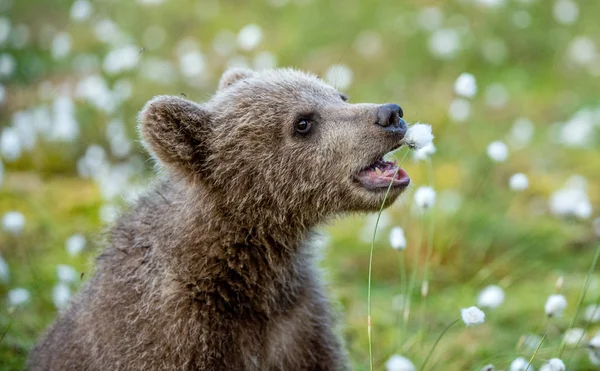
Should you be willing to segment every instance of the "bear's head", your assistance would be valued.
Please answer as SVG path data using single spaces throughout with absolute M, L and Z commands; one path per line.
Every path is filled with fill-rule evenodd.
M 394 178 L 397 167 L 393 162 L 384 161 L 383 156 L 401 146 L 407 128 L 400 107 L 394 104 L 350 104 L 346 96 L 314 75 L 290 69 L 281 69 L 259 72 L 233 68 L 223 74 L 217 92 L 209 101 L 199 104 L 175 96 L 159 96 L 148 102 L 139 115 L 139 129 L 146 148 L 154 155 L 161 167 L 171 175 L 185 180 L 189 187 L 201 187 L 209 193 L 220 210 L 232 217 L 246 215 L 250 218 L 268 218 L 273 223 L 312 223 L 336 213 L 379 210 L 391 182 L 386 206 L 390 205 L 409 184 L 410 178 L 401 168 Z

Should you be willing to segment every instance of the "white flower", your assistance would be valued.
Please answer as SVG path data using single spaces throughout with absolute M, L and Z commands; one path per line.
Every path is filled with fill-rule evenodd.
M 555 215 L 560 216 L 574 216 L 581 219 L 586 219 L 590 217 L 592 212 L 591 204 L 584 189 L 573 187 L 568 187 L 557 190 L 550 196 L 550 203 L 549 207 L 551 212 Z
M 353 73 L 351 69 L 345 65 L 337 64 L 329 67 L 325 74 L 325 81 L 329 84 L 335 87 L 340 90 L 344 90 L 348 88 L 351 84 L 353 80 Z
M 435 154 L 436 150 L 435 144 L 431 143 L 418 150 L 413 151 L 413 157 L 417 160 L 424 160 Z
M 457 53 L 461 47 L 461 41 L 459 31 L 448 28 L 442 28 L 434 31 L 429 38 L 428 43 L 429 51 L 435 56 L 441 59 L 452 59 Z
M 507 145 L 500 141 L 494 141 L 488 145 L 487 150 L 488 155 L 493 161 L 498 162 L 503 162 L 507 159 L 508 155 L 508 150 Z
M 133 69 L 137 65 L 140 55 L 139 48 L 133 45 L 125 45 L 109 51 L 105 57 L 103 63 L 103 68 L 106 73 L 112 75 L 125 71 Z
M 1 255 L 0 256 L 0 281 L 3 282 L 8 282 L 8 281 L 10 277 L 10 271 L 9 267 L 7 263 Z
M 52 292 L 52 296 L 53 302 L 56 308 L 60 309 L 65 307 L 68 303 L 71 296 L 71 291 L 67 284 L 60 282 L 53 288 Z
M 513 175 L 512 175 L 509 181 L 509 185 L 512 190 L 517 191 L 522 191 L 528 188 L 529 184 L 528 179 L 526 175 L 522 173 L 517 173 Z
M 2 222 L 3 229 L 8 232 L 15 234 L 19 234 L 23 230 L 25 223 L 25 218 L 22 213 L 15 211 L 5 213 Z
M 600 352 L 596 351 L 594 351 L 590 349 L 588 353 L 589 359 L 592 364 L 598 366 L 600 366 Z
M 237 39 L 239 47 L 244 50 L 248 51 L 254 49 L 259 45 L 263 38 L 263 31 L 258 25 L 254 24 L 249 24 L 242 28 L 239 33 Z
M 26 302 L 30 299 L 30 295 L 29 291 L 23 288 L 16 288 L 8 292 L 8 301 L 10 306 L 18 306 L 25 303 Z
M 499 83 L 495 83 L 487 87 L 485 93 L 485 98 L 486 104 L 490 107 L 498 109 L 504 107 L 507 103 L 509 98 L 509 94 L 505 87 Z
M 504 291 L 499 286 L 495 285 L 490 285 L 481 291 L 478 297 L 478 306 L 486 308 L 492 308 L 490 309 L 496 308 L 502 304 L 504 300 L 505 296 Z
M 549 296 L 546 302 L 545 307 L 545 312 L 547 316 L 552 317 L 560 317 L 563 313 L 566 308 L 567 304 L 566 298 L 562 295 L 558 294 L 554 294 Z
M 563 361 L 557 358 L 553 358 L 548 361 L 540 370 L 541 371 L 546 371 L 544 370 L 551 371 L 565 371 L 566 367 Z
M 596 323 L 600 322 L 600 306 L 594 305 L 590 305 L 585 308 L 584 313 L 584 319 L 588 322 L 592 323 Z M 600 340 L 600 336 L 598 339 Z
M 522 357 L 519 357 L 512 361 L 510 365 L 509 371 L 535 371 L 534 367 L 532 366 L 527 367 L 529 363 L 527 360 Z
M 475 306 L 472 307 L 461 309 L 461 316 L 464 323 L 468 326 L 479 325 L 484 323 L 485 317 L 485 313 Z
M 402 228 L 400 227 L 394 227 L 390 232 L 390 241 L 391 247 L 397 250 L 404 250 L 406 246 L 406 240 L 404 232 Z
M 18 159 L 21 155 L 22 150 L 22 146 L 18 132 L 15 128 L 11 127 L 5 127 L 2 131 L 0 135 L 0 153 L 7 161 L 11 162 Z
M 472 74 L 468 73 L 462 73 L 457 79 L 454 84 L 454 89 L 455 93 L 459 95 L 464 97 L 471 98 L 476 94 L 477 90 L 476 79 Z
M 70 34 L 65 32 L 62 32 L 57 34 L 54 38 L 52 42 L 51 49 L 51 53 L 54 59 L 61 59 L 67 56 L 71 49 L 72 40 Z
M 78 274 L 76 269 L 72 267 L 67 265 L 66 265 L 61 264 L 57 265 L 57 276 L 60 282 L 75 282 L 78 278 Z
M 466 121 L 469 117 L 471 112 L 471 103 L 467 100 L 463 98 L 457 98 L 452 101 L 449 107 L 448 114 L 453 121 L 458 122 L 462 122 Z
M 82 21 L 88 19 L 92 13 L 93 9 L 89 1 L 85 0 L 76 0 L 72 5 L 70 11 L 70 15 L 73 20 L 78 21 Z
M 432 131 L 431 126 L 427 124 L 416 123 L 408 127 L 408 129 L 404 138 L 404 144 L 411 149 L 416 150 L 423 148 L 431 144 L 434 138 Z
M 586 335 L 584 329 L 580 328 L 574 328 L 567 330 L 563 336 L 563 341 L 564 341 L 566 345 L 572 346 L 576 346 L 582 342 Z
M 414 198 L 416 204 L 419 208 L 423 210 L 431 208 L 435 204 L 436 194 L 435 190 L 431 187 L 427 186 L 419 187 L 415 193 Z
M 553 12 L 554 16 L 557 22 L 564 24 L 570 24 L 574 23 L 577 19 L 579 14 L 579 8 L 576 2 L 569 0 L 559 0 L 554 3 Z
M 386 363 L 386 371 L 415 371 L 416 369 L 412 362 L 408 359 L 399 355 L 392 355 Z
M 520 117 L 515 120 L 507 137 L 508 144 L 514 148 L 522 148 L 527 146 L 531 142 L 535 129 L 533 122 L 529 119 L 525 117 Z
M 592 350 L 600 351 L 600 334 L 599 334 L 590 339 L 590 340 L 588 344 L 589 348 L 594 349 Z

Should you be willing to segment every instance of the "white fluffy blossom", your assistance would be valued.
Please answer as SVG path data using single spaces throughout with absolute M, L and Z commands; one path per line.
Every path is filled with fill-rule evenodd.
M 431 208 L 435 204 L 436 194 L 435 190 L 431 187 L 427 186 L 422 186 L 417 189 L 414 195 L 415 204 L 421 209 L 424 210 Z
M 472 306 L 472 307 L 461 309 L 461 315 L 462 319 L 466 326 L 470 326 L 479 325 L 484 323 L 485 317 L 485 313 L 476 306 Z
M 400 250 L 404 250 L 406 247 L 406 243 L 407 243 L 403 229 L 400 227 L 394 227 L 390 232 L 390 244 L 393 249 Z
M 24 288 L 17 288 L 10 290 L 8 293 L 8 302 L 10 306 L 18 306 L 23 304 L 27 302 L 30 298 L 30 294 L 28 290 Z
M 533 122 L 529 119 L 525 117 L 518 117 L 514 122 L 507 137 L 507 142 L 511 147 L 516 148 L 523 148 L 527 146 L 532 140 L 535 129 Z
M 455 93 L 461 96 L 465 97 L 470 98 L 474 97 L 477 91 L 477 86 L 475 77 L 469 73 L 462 73 L 456 80 L 454 84 L 454 89 Z
M 60 282 L 52 289 L 52 296 L 53 302 L 56 308 L 60 309 L 65 307 L 68 303 L 71 297 L 71 291 L 68 285 L 64 282 Z
M 427 146 L 431 144 L 434 138 L 432 131 L 431 126 L 427 124 L 417 123 L 408 127 L 408 129 L 404 138 L 404 144 L 411 149 L 418 150 Z
M 461 47 L 461 41 L 459 31 L 455 29 L 447 28 L 443 28 L 434 31 L 431 35 L 428 41 L 428 46 L 431 53 L 440 59 L 452 59 L 457 54 Z
M 528 179 L 526 175 L 522 173 L 516 173 L 510 177 L 509 184 L 510 188 L 515 191 L 522 191 L 528 188 L 529 184 Z
M 23 230 L 25 223 L 25 218 L 23 214 L 19 212 L 15 211 L 11 211 L 4 214 L 2 221 L 2 226 L 5 231 L 15 234 L 19 234 Z
M 549 296 L 546 302 L 545 307 L 545 312 L 547 316 L 552 317 L 560 317 L 563 313 L 567 306 L 567 302 L 566 298 L 562 295 L 558 294 L 554 294 Z
M 242 28 L 239 33 L 237 39 L 239 47 L 244 50 L 251 50 L 256 48 L 261 42 L 263 38 L 263 32 L 261 27 L 255 24 L 249 24 Z
M 552 358 L 545 364 L 540 368 L 540 371 L 565 371 L 566 367 L 563 361 L 557 358 Z
M 488 145 L 487 150 L 488 155 L 493 161 L 498 162 L 503 162 L 507 159 L 508 155 L 508 149 L 505 143 L 498 141 L 494 141 Z
M 529 361 L 522 357 L 517 358 L 511 362 L 510 366 L 509 371 L 535 371 L 535 368 L 532 366 L 527 367 L 529 363 Z
M 413 151 L 413 157 L 417 160 L 424 160 L 435 154 L 436 150 L 435 144 L 431 143 L 417 150 Z
M 386 371 L 415 371 L 416 369 L 412 362 L 408 359 L 402 356 L 398 355 L 392 355 L 386 363 Z
M 577 19 L 579 14 L 579 8 L 576 2 L 572 0 L 559 0 L 555 2 L 553 9 L 553 14 L 557 22 L 561 23 L 566 25 L 574 23 Z
M 69 254 L 69 255 L 73 256 L 77 255 L 85 248 L 86 242 L 85 238 L 83 235 L 79 234 L 75 234 L 71 236 L 66 240 L 66 249 Z
M 600 322 L 600 305 L 588 305 L 584 310 L 584 315 L 583 313 L 584 319 L 588 322 L 593 323 L 597 323 Z
M 572 346 L 576 346 L 582 342 L 586 335 L 584 329 L 580 328 L 572 328 L 568 330 L 567 330 L 563 336 L 563 340 L 566 345 Z
M 592 207 L 584 188 L 569 186 L 558 190 L 551 195 L 549 205 L 551 213 L 557 216 L 574 216 L 581 219 L 586 219 L 590 217 L 592 213 Z
M 453 100 L 450 104 L 448 112 L 449 117 L 454 121 L 460 123 L 464 122 L 470 117 L 471 111 L 471 103 L 466 99 L 462 98 L 458 98 Z
M 70 11 L 70 15 L 73 20 L 78 21 L 83 21 L 87 19 L 91 16 L 93 10 L 92 6 L 90 2 L 86 0 L 76 0 L 72 5 Z
M 502 288 L 496 285 L 490 285 L 482 290 L 479 294 L 477 303 L 479 307 L 489 308 L 493 309 L 498 307 L 504 302 L 505 294 Z
M 588 344 L 589 352 L 589 358 L 591 363 L 595 365 L 600 365 L 600 332 L 599 334 L 595 336 L 591 339 L 590 340 Z
M 58 264 L 56 270 L 59 281 L 64 282 L 75 282 L 78 278 L 78 274 L 76 269 L 71 266 L 66 265 L 62 264 Z

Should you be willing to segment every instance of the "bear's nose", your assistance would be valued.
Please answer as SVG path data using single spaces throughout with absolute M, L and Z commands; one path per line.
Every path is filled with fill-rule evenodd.
M 402 108 L 396 104 L 385 104 L 380 107 L 377 112 L 377 125 L 381 126 L 387 130 L 400 134 L 403 136 L 406 132 L 407 129 L 406 124 L 402 118 L 403 114 Z

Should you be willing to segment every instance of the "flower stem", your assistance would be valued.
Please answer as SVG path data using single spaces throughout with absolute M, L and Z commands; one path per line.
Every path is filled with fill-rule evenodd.
M 458 318 L 455 320 L 446 327 L 440 334 L 438 338 L 437 338 L 430 351 L 424 360 L 420 368 L 421 371 L 424 371 L 426 366 L 438 344 L 449 329 L 461 320 L 462 319 Z
M 591 277 L 594 272 L 599 259 L 600 259 L 600 243 L 596 249 L 595 255 L 593 259 L 589 270 L 583 287 L 579 297 L 575 312 L 566 331 L 568 331 L 573 328 L 578 317 L 580 313 L 583 302 L 586 294 L 589 287 Z M 562 341 L 558 354 L 559 359 L 561 357 L 564 351 L 566 346 L 566 342 Z
M 537 347 L 529 361 L 527 367 L 526 366 L 525 370 L 528 370 L 533 368 L 530 368 L 536 356 L 547 336 L 548 332 L 548 330 L 546 330 L 539 343 Z
M 372 267 L 374 247 L 378 225 L 388 196 L 392 186 L 395 178 L 408 154 L 408 150 L 407 150 L 399 164 L 398 163 L 396 171 L 389 185 L 386 192 L 376 219 L 375 227 L 373 233 L 370 250 L 369 264 L 368 279 L 368 291 L 367 298 L 368 302 L 367 309 L 368 341 L 369 349 L 369 361 L 370 371 L 373 371 L 372 337 L 372 328 L 371 305 L 371 291 L 372 271 Z

